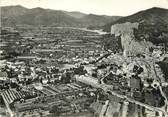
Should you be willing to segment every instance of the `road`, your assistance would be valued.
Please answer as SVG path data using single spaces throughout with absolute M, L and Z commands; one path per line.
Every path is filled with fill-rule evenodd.
M 165 117 L 168 117 L 168 114 L 164 109 L 152 106 L 149 105 L 135 100 L 124 95 L 119 94 L 113 91 L 112 89 L 113 88 L 108 85 L 104 84 L 100 84 L 97 82 L 92 83 L 94 82 L 90 83 L 85 81 L 88 79 L 87 78 L 87 77 L 82 77 L 85 78 L 86 78 L 86 79 L 83 80 L 83 82 L 80 78 L 79 81 L 84 83 L 88 85 L 91 85 L 92 87 L 99 88 L 105 91 L 106 92 L 110 92 L 110 94 L 122 99 L 123 99 L 131 103 L 133 103 L 141 106 L 146 108 L 147 109 L 151 110 L 152 111 L 160 112 L 164 113 Z M 79 78 L 75 79 L 78 80 L 78 79 Z M 90 78 L 92 78 L 91 76 Z

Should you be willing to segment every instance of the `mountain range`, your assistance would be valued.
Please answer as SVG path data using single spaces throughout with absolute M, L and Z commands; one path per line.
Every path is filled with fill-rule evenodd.
M 138 12 L 132 15 L 126 16 L 127 17 L 115 16 L 98 15 L 92 14 L 87 14 L 75 11 L 76 12 L 71 12 L 59 10 L 46 9 L 38 7 L 36 8 L 29 9 L 19 5 L 15 5 L 17 6 L 7 6 L 1 7 L 1 22 L 2 26 L 26 25 L 31 25 L 36 26 L 40 25 L 45 26 L 62 26 L 83 27 L 87 27 L 94 28 L 96 27 L 105 29 L 104 30 L 104 31 L 110 32 L 111 28 L 111 26 L 115 24 L 119 24 L 127 22 L 136 22 L 141 24 L 142 25 L 158 25 L 167 26 L 168 24 L 168 9 L 154 7 L 149 9 Z
M 124 17 L 121 18 L 115 21 L 113 21 L 109 23 L 108 23 L 104 26 L 103 27 L 104 30 L 110 32 L 111 28 L 111 26 L 115 24 L 119 24 L 127 22 L 133 22 L 131 23 L 135 22 L 145 25 L 155 25 L 159 24 L 168 25 L 168 9 L 161 8 L 155 7 L 152 8 L 138 12 L 132 15 L 131 15 Z
M 3 26 L 23 25 L 31 25 L 38 26 L 36 25 L 51 26 L 72 26 L 79 27 L 98 26 L 102 26 L 106 24 L 117 20 L 122 17 L 118 16 L 109 16 L 103 15 L 87 14 L 79 12 L 70 12 L 58 10 L 54 10 L 41 8 L 40 7 L 29 9 L 19 5 L 15 5 L 17 6 L 7 6 L 1 7 L 2 25 Z

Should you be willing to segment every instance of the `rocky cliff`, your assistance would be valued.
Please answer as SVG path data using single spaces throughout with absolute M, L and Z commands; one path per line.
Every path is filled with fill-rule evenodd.
M 147 54 L 149 53 L 149 49 L 152 45 L 152 43 L 144 40 L 137 40 L 135 39 L 134 30 L 136 29 L 138 30 L 139 23 L 133 23 L 127 22 L 125 23 L 112 25 L 111 30 L 111 34 L 114 34 L 116 36 L 120 36 L 121 38 L 121 44 L 124 51 L 124 56 L 134 56 L 140 54 Z

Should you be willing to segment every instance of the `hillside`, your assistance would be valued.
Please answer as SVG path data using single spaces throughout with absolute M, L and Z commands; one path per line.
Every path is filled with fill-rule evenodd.
M 65 14 L 66 12 L 66 14 L 71 16 L 75 18 L 81 18 L 87 15 L 87 14 L 79 12 L 75 11 L 77 12 L 73 11 L 75 12 L 70 12 L 64 11 Z
M 92 27 L 97 26 L 103 26 L 105 22 L 108 23 L 113 22 L 119 19 L 120 18 L 122 18 L 120 16 L 116 16 L 110 17 L 112 16 L 100 15 L 90 14 L 85 16 L 80 20 L 86 24 L 89 24 L 89 26 L 94 26 Z
M 17 16 L 22 15 L 28 11 L 28 9 L 23 7 L 19 5 L 15 6 L 11 6 L 1 7 L 1 13 L 2 17 L 5 16 L 3 17 Z
M 77 12 L 71 12 L 56 10 L 47 9 L 39 8 L 28 9 L 23 7 L 19 5 L 16 6 L 9 6 L 1 7 L 2 25 L 3 26 L 25 25 L 33 25 L 38 26 L 36 25 L 54 26 L 68 26 L 83 27 L 87 27 L 91 25 L 94 26 L 102 26 L 111 21 L 115 21 L 121 17 L 105 16 L 103 16 L 91 14 L 88 15 L 83 13 Z
M 139 12 L 129 16 L 123 17 L 116 21 L 112 21 L 111 23 L 108 23 L 103 27 L 105 31 L 106 31 L 110 32 L 111 26 L 115 24 L 119 24 L 127 22 L 133 22 L 131 23 L 137 22 L 143 24 L 150 25 L 161 24 L 167 25 L 168 23 L 168 9 L 159 8 L 155 7 L 153 7 L 153 8 L 142 11 Z
M 157 8 L 152 8 L 147 10 L 139 12 L 130 16 L 124 17 L 116 21 L 106 25 L 105 28 L 106 31 L 111 31 L 111 35 L 115 35 L 115 37 L 119 36 L 121 38 L 121 42 L 122 48 L 124 51 L 124 55 L 127 56 L 134 56 L 138 54 L 144 54 L 152 52 L 154 46 L 158 46 L 159 45 L 163 47 L 166 51 L 168 47 L 168 11 L 167 9 Z M 111 46 L 113 46 L 113 43 L 111 43 Z
M 67 26 L 78 25 L 79 23 L 76 19 L 66 14 L 61 11 L 50 10 L 48 9 L 39 8 L 27 9 L 21 6 L 11 6 L 6 7 L 2 7 L 1 11 L 2 15 L 2 26 L 10 26 L 14 24 L 17 25 L 26 25 L 24 24 L 31 25 L 47 25 L 63 26 Z

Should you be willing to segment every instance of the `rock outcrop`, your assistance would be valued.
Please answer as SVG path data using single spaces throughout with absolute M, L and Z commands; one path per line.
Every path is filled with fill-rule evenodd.
M 120 36 L 121 38 L 121 44 L 124 51 L 124 56 L 135 56 L 139 54 L 147 54 L 149 53 L 149 49 L 152 45 L 152 43 L 148 42 L 144 41 L 146 40 L 140 41 L 136 40 L 134 34 L 134 29 L 138 29 L 139 23 L 133 23 L 127 22 L 125 23 L 112 25 L 111 30 L 111 34 L 114 34 L 116 36 Z

